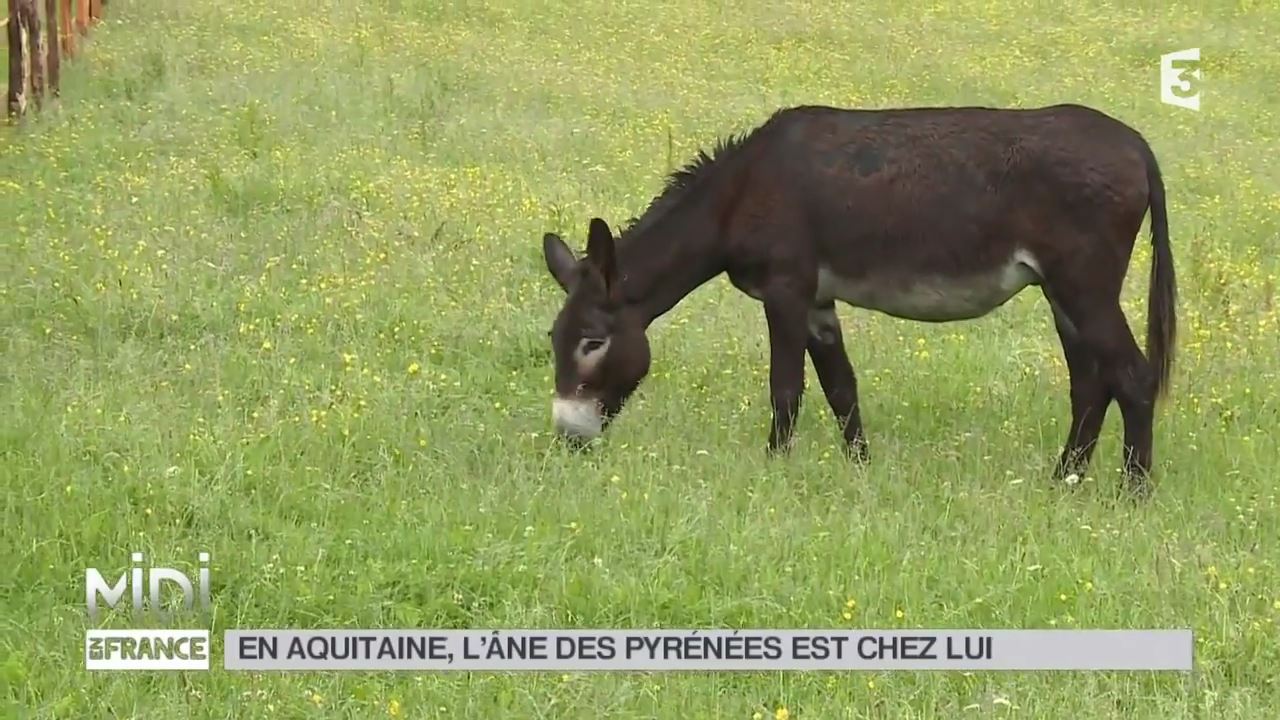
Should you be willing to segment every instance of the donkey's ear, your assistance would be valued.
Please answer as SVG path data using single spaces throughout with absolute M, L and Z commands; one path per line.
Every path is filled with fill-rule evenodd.
M 587 248 L 587 258 L 601 273 L 608 295 L 615 300 L 620 296 L 614 238 L 608 225 L 605 221 L 597 217 L 590 220 Z
M 543 240 L 543 246 L 544 256 L 548 269 L 563 290 L 569 291 L 572 283 L 573 273 L 577 260 L 572 251 L 557 234 L 545 233 Z

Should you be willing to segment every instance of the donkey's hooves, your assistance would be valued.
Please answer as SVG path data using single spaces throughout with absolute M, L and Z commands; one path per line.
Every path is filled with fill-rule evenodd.
M 845 447 L 845 455 L 852 461 L 860 465 L 864 465 L 870 463 L 870 453 L 868 445 L 865 441 L 858 441 L 854 440 L 847 443 Z
M 1149 478 L 1145 476 L 1128 476 L 1124 482 L 1126 494 L 1135 501 L 1145 501 L 1150 499 L 1154 493 L 1154 488 L 1153 484 Z

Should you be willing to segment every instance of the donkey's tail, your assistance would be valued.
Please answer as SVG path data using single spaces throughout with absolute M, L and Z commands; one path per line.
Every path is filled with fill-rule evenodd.
M 1148 199 L 1153 250 L 1148 298 L 1147 343 L 1148 358 L 1156 374 L 1156 393 L 1159 398 L 1166 394 L 1174 360 L 1177 327 L 1176 318 L 1177 290 L 1173 259 L 1170 245 L 1164 183 L 1154 153 L 1144 140 L 1143 146 L 1149 190 Z

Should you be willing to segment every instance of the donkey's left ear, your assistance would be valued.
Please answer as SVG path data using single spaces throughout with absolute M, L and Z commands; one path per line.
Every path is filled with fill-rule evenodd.
M 618 282 L 615 241 L 608 224 L 603 220 L 597 217 L 590 221 L 586 254 L 588 259 L 600 272 L 605 284 L 606 290 L 611 299 L 617 300 L 620 296 L 621 289 Z
M 549 271 L 558 283 L 566 292 L 570 292 L 573 276 L 573 270 L 578 262 L 572 251 L 557 234 L 545 233 L 543 240 L 544 257 Z

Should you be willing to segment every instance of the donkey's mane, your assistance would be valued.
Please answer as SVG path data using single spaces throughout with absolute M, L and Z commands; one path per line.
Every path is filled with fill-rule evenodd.
M 696 155 L 683 166 L 673 171 L 667 176 L 662 191 L 654 197 L 640 216 L 630 218 L 626 226 L 622 231 L 622 235 L 632 234 L 646 224 L 660 216 L 686 196 L 693 187 L 701 180 L 712 175 L 714 170 L 723 164 L 723 159 L 732 156 L 753 133 L 732 134 L 718 139 L 710 153 L 703 149 L 699 149 Z

